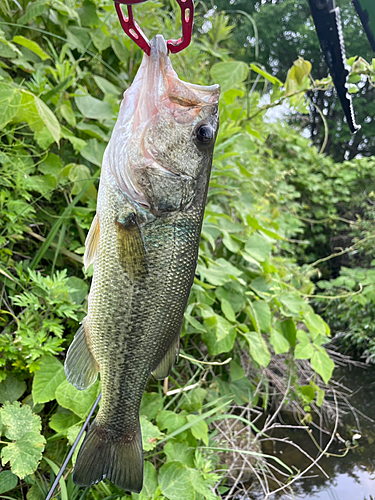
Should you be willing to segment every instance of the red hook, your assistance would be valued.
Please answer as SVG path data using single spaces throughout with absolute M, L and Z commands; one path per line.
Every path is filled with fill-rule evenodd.
M 132 5 L 142 3 L 147 0 L 115 0 L 115 7 L 122 27 L 126 34 L 148 55 L 150 55 L 150 43 L 148 39 L 144 34 L 139 26 L 134 20 Z M 194 8 L 193 0 L 177 0 L 181 10 L 182 32 L 182 37 L 177 40 L 168 39 L 167 46 L 169 51 L 173 53 L 177 53 L 184 49 L 190 44 L 192 35 Z M 123 12 L 120 4 L 127 4 L 128 16 L 125 16 Z
M 173 53 L 177 53 L 188 47 L 191 41 L 193 25 L 194 7 L 193 0 L 177 0 L 181 10 L 182 34 L 181 38 L 177 40 L 168 39 L 167 46 L 169 51 Z

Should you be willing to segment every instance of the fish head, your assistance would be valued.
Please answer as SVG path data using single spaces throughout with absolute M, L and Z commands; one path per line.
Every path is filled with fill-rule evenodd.
M 132 86 L 126 92 L 122 107 L 127 119 L 123 119 L 122 129 L 127 131 L 127 145 L 125 155 L 114 162 L 114 173 L 119 185 L 132 199 L 155 215 L 162 215 L 169 212 L 183 209 L 193 200 L 200 181 L 208 182 L 211 168 L 213 151 L 219 123 L 218 105 L 220 89 L 219 85 L 201 86 L 181 81 L 174 70 L 167 52 L 167 48 L 164 38 L 158 34 L 151 42 L 151 56 L 145 55 Z M 116 134 L 116 125 L 112 140 Z

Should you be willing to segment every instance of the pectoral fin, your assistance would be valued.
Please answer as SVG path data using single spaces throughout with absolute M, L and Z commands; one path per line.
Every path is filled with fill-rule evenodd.
M 170 373 L 172 369 L 174 364 L 178 361 L 179 349 L 179 334 L 167 352 L 165 356 L 160 363 L 152 373 L 153 377 L 158 380 L 162 380 L 166 378 Z
M 84 264 L 86 271 L 90 265 L 95 261 L 97 253 L 99 240 L 100 230 L 99 218 L 97 214 L 96 214 L 89 231 L 86 240 L 85 245 Z
M 119 218 L 116 224 L 117 225 L 118 245 L 119 259 L 122 266 L 127 275 L 133 280 L 138 279 L 144 279 L 148 272 L 146 251 L 141 230 L 138 224 L 136 214 L 132 213 L 124 218 Z
M 95 382 L 99 370 L 99 366 L 94 357 L 88 344 L 86 334 L 86 329 L 84 321 L 76 333 L 73 341 L 68 350 L 65 362 L 65 373 L 68 381 L 79 390 L 84 390 L 91 386 Z

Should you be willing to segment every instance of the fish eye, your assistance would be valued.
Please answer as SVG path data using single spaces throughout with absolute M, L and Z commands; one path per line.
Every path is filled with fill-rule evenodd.
M 214 132 L 213 128 L 210 124 L 206 123 L 202 124 L 202 123 L 197 125 L 195 129 L 195 138 L 198 146 L 205 147 L 209 146 L 211 143 L 214 137 Z

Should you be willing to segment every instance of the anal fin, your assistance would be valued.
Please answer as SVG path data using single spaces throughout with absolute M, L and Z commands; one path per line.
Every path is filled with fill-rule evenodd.
M 127 275 L 133 280 L 138 279 L 144 279 L 148 273 L 147 256 L 142 234 L 135 213 L 130 213 L 125 217 L 121 217 L 116 221 L 118 240 L 118 247 L 119 259 L 122 266 Z
M 178 334 L 164 357 L 158 366 L 152 372 L 153 377 L 158 380 L 162 380 L 166 378 L 170 373 L 174 365 L 178 360 L 179 350 L 179 342 L 180 338 Z
M 64 366 L 66 376 L 68 381 L 79 390 L 84 390 L 91 386 L 96 380 L 99 369 L 99 367 L 88 345 L 87 340 L 84 321 L 76 333 L 73 341 L 68 350 Z
M 85 245 L 84 264 L 86 271 L 90 265 L 90 264 L 94 263 L 97 255 L 99 239 L 100 231 L 100 227 L 98 214 L 96 214 L 91 225 L 90 229 L 86 238 Z

